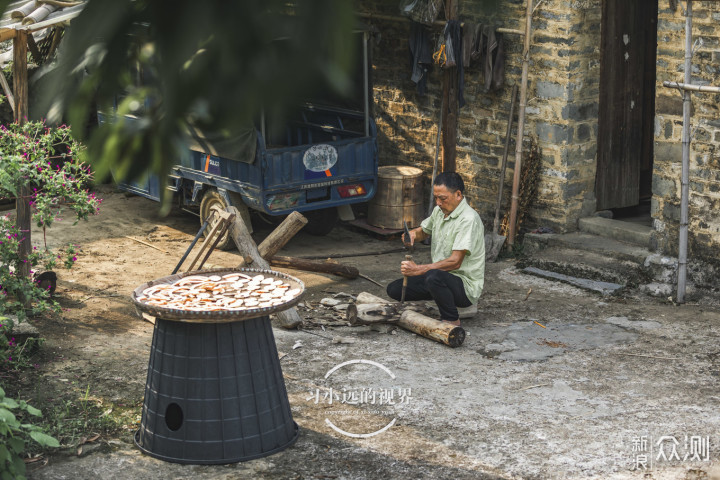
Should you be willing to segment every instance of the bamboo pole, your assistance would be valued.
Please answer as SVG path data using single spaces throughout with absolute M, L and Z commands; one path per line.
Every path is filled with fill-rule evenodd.
M 688 221 L 689 213 L 688 203 L 689 191 L 689 167 L 690 145 L 690 128 L 691 94 L 689 90 L 683 89 L 683 121 L 682 144 L 681 191 L 681 201 L 679 235 L 678 268 L 677 291 L 677 303 L 684 303 L 686 290 L 687 260 Z M 685 46 L 684 81 L 685 85 L 691 84 L 692 57 L 692 2 L 688 0 L 686 10 L 685 35 Z
M 511 103 L 507 128 L 503 154 L 500 171 L 498 193 L 497 197 L 495 215 L 493 225 L 493 234 L 498 234 L 500 221 L 499 215 L 502 204 L 504 186 L 505 182 L 505 176 L 510 139 L 512 131 L 513 119 L 518 87 L 516 83 L 513 87 L 511 94 Z
M 526 0 L 526 20 L 524 40 L 522 72 L 518 119 L 518 126 L 515 153 L 515 160 L 511 201 L 511 206 L 509 218 L 509 223 L 508 246 L 512 247 L 515 239 L 521 170 L 522 162 L 522 145 L 524 130 L 527 99 L 527 91 L 531 29 L 533 9 L 533 0 Z
M 358 12 L 357 16 L 371 20 L 375 19 L 387 21 L 410 22 L 409 18 L 397 15 L 387 15 L 370 13 Z M 515 29 L 503 28 L 497 28 L 495 32 L 506 34 L 524 35 L 523 31 Z M 435 20 L 432 25 L 438 26 L 442 26 L 444 27 L 447 22 L 442 20 Z M 465 27 L 465 22 L 461 22 L 461 27 Z
M 676 82 L 664 81 L 663 86 L 671 88 L 676 88 L 680 90 L 684 90 L 693 91 L 704 93 L 720 93 L 720 87 L 715 86 L 699 85 L 695 85 L 683 83 Z

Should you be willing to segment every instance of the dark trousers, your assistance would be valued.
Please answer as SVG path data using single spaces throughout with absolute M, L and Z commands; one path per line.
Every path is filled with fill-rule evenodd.
M 445 271 L 434 269 L 420 276 L 408 276 L 405 299 L 409 301 L 422 300 L 434 300 L 439 308 L 441 319 L 454 321 L 459 318 L 457 307 L 467 307 L 471 305 L 471 301 L 467 298 L 462 281 L 459 277 Z M 401 299 L 403 278 L 390 283 L 387 287 L 387 294 L 396 301 Z

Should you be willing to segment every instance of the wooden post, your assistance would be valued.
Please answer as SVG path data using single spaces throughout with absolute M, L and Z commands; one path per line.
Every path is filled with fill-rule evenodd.
M 28 34 L 26 30 L 17 30 L 13 43 L 13 84 L 15 107 L 15 121 L 21 124 L 27 122 L 28 112 L 28 83 L 27 60 Z M 30 199 L 32 191 L 29 185 L 21 185 L 16 198 L 16 224 L 22 236 L 20 243 L 18 274 L 24 277 L 29 276 L 30 266 L 27 262 L 31 249 L 31 222 Z
M 457 100 L 458 70 L 456 66 L 445 70 L 443 77 L 443 89 L 441 107 L 442 111 L 441 115 L 443 147 L 442 150 L 442 172 L 454 172 L 456 168 L 457 114 L 458 116 L 458 98 Z M 445 11 L 447 20 L 457 20 L 458 10 L 458 0 L 446 0 L 446 4 Z
M 262 257 L 251 237 L 246 225 L 236 208 L 230 205 L 225 211 L 235 215 L 236 220 L 232 224 L 230 232 L 241 255 L 252 258 L 252 268 L 270 269 L 268 262 Z M 288 329 L 295 328 L 303 322 L 295 307 L 275 314 L 281 326 Z

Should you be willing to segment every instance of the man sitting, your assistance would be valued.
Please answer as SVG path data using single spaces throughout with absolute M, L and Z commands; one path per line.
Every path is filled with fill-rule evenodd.
M 401 266 L 401 273 L 407 277 L 405 300 L 434 300 L 438 306 L 441 320 L 460 326 L 458 308 L 476 306 L 484 285 L 485 257 L 484 228 L 478 213 L 469 206 L 464 196 L 464 183 L 459 174 L 452 172 L 443 172 L 436 177 L 433 186 L 433 192 L 436 205 L 430 217 L 423 220 L 420 226 L 410 230 L 409 246 L 431 235 L 431 264 L 417 264 L 413 261 L 402 261 Z M 387 288 L 388 295 L 395 300 L 401 300 L 403 278 L 390 283 Z

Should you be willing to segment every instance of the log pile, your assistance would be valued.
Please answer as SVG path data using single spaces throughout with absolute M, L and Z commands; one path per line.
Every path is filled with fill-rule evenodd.
M 382 323 L 396 324 L 401 327 L 412 332 L 454 348 L 463 344 L 465 337 L 465 331 L 461 326 L 457 326 L 431 318 L 418 311 L 422 308 L 410 302 L 401 303 L 389 301 L 366 292 L 361 292 L 357 297 L 356 303 L 348 307 L 346 318 L 351 325 L 366 325 Z

